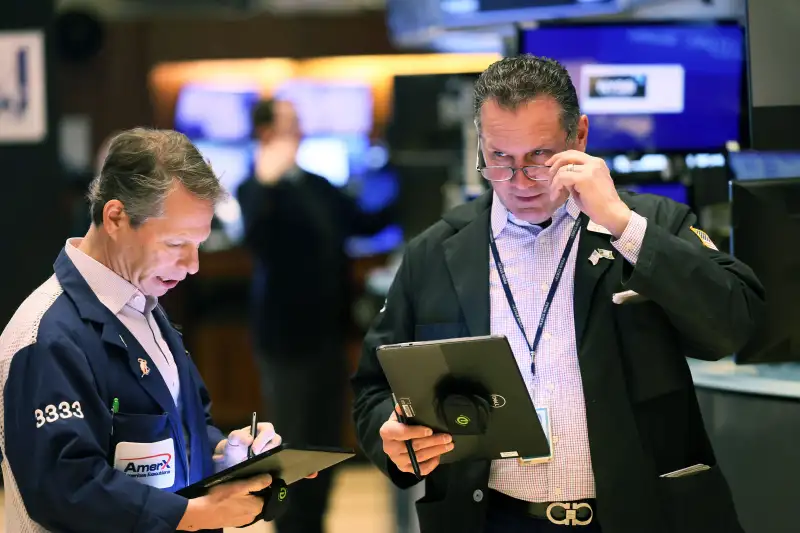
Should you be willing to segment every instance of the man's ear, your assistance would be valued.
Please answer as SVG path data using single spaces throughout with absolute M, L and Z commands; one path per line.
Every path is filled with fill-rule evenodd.
M 130 221 L 128 216 L 121 201 L 114 199 L 107 202 L 103 208 L 103 226 L 112 238 L 119 233 L 120 230 L 130 225 Z
M 582 115 L 579 120 L 577 126 L 577 130 L 575 138 L 575 144 L 574 149 L 585 152 L 587 144 L 588 139 L 589 125 L 589 120 L 586 115 Z

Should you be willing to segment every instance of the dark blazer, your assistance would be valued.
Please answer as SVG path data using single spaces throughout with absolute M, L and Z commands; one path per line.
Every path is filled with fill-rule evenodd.
M 580 234 L 574 280 L 574 317 L 596 488 L 598 518 L 605 533 L 741 533 L 727 483 L 718 467 L 702 421 L 686 356 L 713 361 L 733 353 L 747 341 L 763 308 L 763 289 L 751 269 L 724 253 L 707 248 L 690 228 L 697 219 L 685 206 L 657 196 L 622 194 L 630 208 L 648 219 L 646 235 L 635 268 L 616 252 L 614 261 L 601 261 L 594 267 L 587 259 L 596 248 L 612 249 L 611 236 L 586 230 L 587 216 Z M 389 386 L 374 353 L 377 346 L 393 343 L 490 334 L 489 265 L 489 223 L 492 197 L 490 193 L 455 209 L 409 244 L 384 308 L 366 337 L 361 362 L 352 382 L 355 390 L 354 418 L 360 443 L 372 461 L 402 488 L 416 483 L 414 476 L 399 471 L 383 452 L 379 429 L 392 412 Z M 426 478 L 426 495 L 416 504 L 422 533 L 479 533 L 484 530 L 490 462 L 473 461 L 440 466 Z M 669 479 L 659 475 L 699 463 L 711 465 L 712 469 L 689 477 Z M 620 305 L 612 303 L 612 293 L 633 289 L 647 300 Z
M 345 240 L 352 235 L 374 234 L 383 229 L 391 220 L 391 212 L 387 210 L 376 213 L 364 213 L 352 198 L 322 177 L 301 171 L 295 178 L 282 180 L 272 186 L 264 186 L 253 178 L 246 180 L 238 190 L 238 198 L 242 211 L 245 233 L 245 244 L 252 252 L 255 260 L 252 293 L 254 311 L 252 317 L 259 347 L 267 353 L 279 356 L 313 355 L 341 336 L 349 321 L 351 297 L 349 260 L 345 253 Z

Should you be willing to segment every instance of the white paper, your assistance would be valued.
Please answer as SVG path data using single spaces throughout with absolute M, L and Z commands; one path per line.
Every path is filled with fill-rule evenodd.
M 0 143 L 11 144 L 36 143 L 44 139 L 47 133 L 44 39 L 42 31 L 27 31 L 0 32 Z

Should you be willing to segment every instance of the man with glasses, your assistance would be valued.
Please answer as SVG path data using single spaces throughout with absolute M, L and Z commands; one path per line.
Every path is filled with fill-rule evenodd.
M 426 483 L 426 496 L 416 504 L 422 533 L 555 532 L 571 529 L 609 533 L 670 533 L 741 532 L 727 484 L 719 469 L 705 431 L 685 357 L 715 360 L 733 353 L 748 341 L 763 305 L 763 288 L 748 267 L 718 250 L 700 229 L 688 207 L 661 197 L 618 193 L 604 161 L 586 154 L 590 120 L 580 113 L 576 91 L 566 70 L 555 61 L 528 55 L 501 59 L 484 72 L 475 85 L 475 121 L 479 135 L 477 168 L 493 190 L 451 212 L 409 244 L 385 305 L 366 337 L 361 363 L 353 379 L 356 423 L 360 444 L 374 463 L 402 488 L 417 483 L 404 442 L 411 439 Z M 403 425 L 396 419 L 389 386 L 374 353 L 379 345 L 490 334 L 507 336 L 535 406 L 548 409 L 552 425 L 552 459 L 538 464 L 525 464 L 515 459 L 439 464 L 441 455 L 453 450 L 452 438 L 424 427 Z

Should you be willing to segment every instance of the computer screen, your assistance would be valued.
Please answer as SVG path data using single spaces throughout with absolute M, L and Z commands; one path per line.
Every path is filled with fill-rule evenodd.
M 753 270 L 766 290 L 766 314 L 751 342 L 734 356 L 737 363 L 748 363 L 800 361 L 800 266 L 800 254 L 796 253 L 800 246 L 800 177 L 763 180 L 732 181 L 730 186 L 731 204 L 731 252 Z
M 557 26 L 522 31 L 519 38 L 520 52 L 556 59 L 567 68 L 577 89 L 582 111 L 590 120 L 588 151 L 596 153 L 641 152 L 680 152 L 721 151 L 729 140 L 744 143 L 743 132 L 744 44 L 742 28 L 734 24 L 640 24 Z
M 476 26 L 556 19 L 561 18 L 574 18 L 617 13 L 634 4 L 641 3 L 641 0 L 438 0 L 441 13 L 440 18 L 443 26 L 450 27 Z
M 766 151 L 753 151 L 730 152 L 727 157 L 729 168 L 734 179 L 741 180 L 747 180 L 773 178 L 790 178 L 800 176 L 800 152 Z
M 183 133 L 193 140 L 203 140 L 225 142 L 243 141 L 251 138 L 252 128 L 251 111 L 260 98 L 259 92 L 253 88 L 206 83 L 188 84 L 181 88 L 176 105 L 174 121 L 175 129 Z
M 275 92 L 275 97 L 287 100 L 294 104 L 298 117 L 302 133 L 307 136 L 339 134 L 367 134 L 371 131 L 373 123 L 373 102 L 371 86 L 355 82 L 331 82 L 297 79 L 281 85 Z

